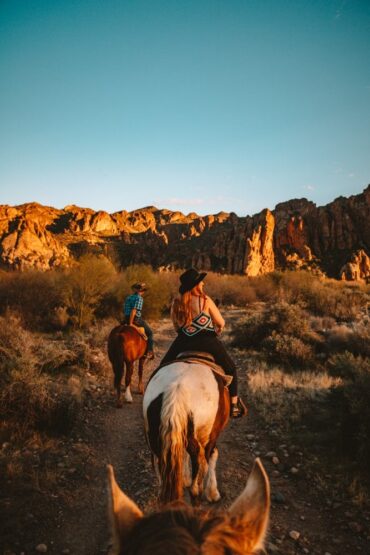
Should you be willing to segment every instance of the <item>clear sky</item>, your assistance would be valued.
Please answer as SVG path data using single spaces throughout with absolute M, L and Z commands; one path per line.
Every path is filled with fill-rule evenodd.
M 341 195 L 359 194 L 370 181 L 370 0 L 0 0 L 0 204 L 17 204 L 33 201 L 61 208 L 69 203 L 111 212 L 150 205 L 202 214 L 231 210 L 242 216 L 291 198 L 306 197 L 321 205 Z

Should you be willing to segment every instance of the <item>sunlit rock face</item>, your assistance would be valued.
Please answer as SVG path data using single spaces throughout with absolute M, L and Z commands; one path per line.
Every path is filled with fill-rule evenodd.
M 123 267 L 136 263 L 144 263 L 163 270 L 182 268 L 192 265 L 205 270 L 257 276 L 278 269 L 305 269 L 348 280 L 369 279 L 370 231 L 370 186 L 361 194 L 347 198 L 340 197 L 322 208 L 305 199 L 294 199 L 277 205 L 273 211 L 266 209 L 253 216 L 239 217 L 235 214 L 222 212 L 214 215 L 202 216 L 161 209 L 151 206 L 129 212 L 123 210 L 110 214 L 72 205 L 57 209 L 33 203 L 16 206 L 0 206 L 0 261 L 3 267 L 22 269 L 33 268 L 46 270 L 58 266 L 71 264 L 75 258 L 87 252 L 104 253 Z
M 351 260 L 342 267 L 340 271 L 340 276 L 342 280 L 354 281 L 361 280 L 370 280 L 370 258 L 364 250 L 360 250 L 352 255 Z
M 18 269 L 35 268 L 45 270 L 51 267 L 69 263 L 69 251 L 58 239 L 52 230 L 53 224 L 60 216 L 62 212 L 53 208 L 45 207 L 34 202 L 16 207 L 0 206 L 0 253 L 2 264 Z

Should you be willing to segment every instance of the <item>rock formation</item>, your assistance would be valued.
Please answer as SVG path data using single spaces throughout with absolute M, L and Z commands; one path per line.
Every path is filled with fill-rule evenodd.
M 370 274 L 370 258 L 364 250 L 360 250 L 352 255 L 351 260 L 344 265 L 340 271 L 340 276 L 342 280 L 354 281 L 361 280 L 369 278 Z
M 84 252 L 103 253 L 117 261 L 124 267 L 133 263 L 145 263 L 161 269 L 181 268 L 191 265 L 207 270 L 256 276 L 278 269 L 305 269 L 324 272 L 333 277 L 351 280 L 370 279 L 370 185 L 363 193 L 347 198 L 340 197 L 322 208 L 305 199 L 297 199 L 278 204 L 273 211 L 267 209 L 253 216 L 239 217 L 235 214 L 222 212 L 214 215 L 202 216 L 192 213 L 185 215 L 178 211 L 160 210 L 152 206 L 129 212 L 124 210 L 111 214 L 71 205 L 61 210 L 32 203 L 16 206 L 0 206 L 0 262 L 3 267 L 22 269 L 31 268 L 46 269 L 69 264 Z

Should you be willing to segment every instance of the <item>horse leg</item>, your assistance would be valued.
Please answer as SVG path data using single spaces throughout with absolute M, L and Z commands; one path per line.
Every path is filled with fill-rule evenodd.
M 191 463 L 191 467 L 190 494 L 192 503 L 196 504 L 199 495 L 198 480 L 197 480 L 199 468 L 199 456 L 200 446 L 198 442 L 192 434 L 188 439 L 187 450 L 189 454 Z
M 188 488 L 191 486 L 192 482 L 191 466 L 191 462 L 189 454 L 186 452 L 184 453 L 183 472 L 183 478 L 184 486 Z
M 192 469 L 192 480 L 190 488 L 190 493 L 192 502 L 194 505 L 198 505 L 203 491 L 203 481 L 208 469 L 208 464 L 205 455 L 203 446 L 201 446 L 197 440 L 193 436 L 191 443 L 187 448 L 190 456 Z
M 124 362 L 121 364 L 117 363 L 113 365 L 114 375 L 114 386 L 116 390 L 116 404 L 117 408 L 121 408 L 122 406 L 121 395 L 121 383 L 124 370 Z
M 217 461 L 218 457 L 218 450 L 215 446 L 211 453 L 208 463 L 208 470 L 205 481 L 205 495 L 208 501 L 213 502 L 217 502 L 221 497 L 217 487 L 216 466 Z
M 200 498 L 203 492 L 204 482 L 205 476 L 207 475 L 208 469 L 208 463 L 206 459 L 205 452 L 203 446 L 200 446 L 199 459 L 199 468 L 197 480 L 198 480 L 198 484 L 199 498 Z
M 139 359 L 139 365 L 138 372 L 139 376 L 138 389 L 138 393 L 142 395 L 143 395 L 144 391 L 143 383 L 142 381 L 145 358 L 143 357 Z
M 125 398 L 126 402 L 130 403 L 134 402 L 132 397 L 130 388 L 131 384 L 131 380 L 133 372 L 133 362 L 126 362 L 126 367 L 125 386 L 126 384 Z

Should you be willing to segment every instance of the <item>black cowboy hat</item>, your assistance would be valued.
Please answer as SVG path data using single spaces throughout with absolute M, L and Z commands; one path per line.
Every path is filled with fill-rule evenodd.
M 138 292 L 142 292 L 147 290 L 148 289 L 145 283 L 141 282 L 143 283 L 136 283 L 131 286 L 132 289 Z
M 204 279 L 207 274 L 206 272 L 199 273 L 196 269 L 192 268 L 186 270 L 182 275 L 181 273 L 180 279 L 181 285 L 179 289 L 179 293 L 182 294 L 192 289 L 199 283 Z

